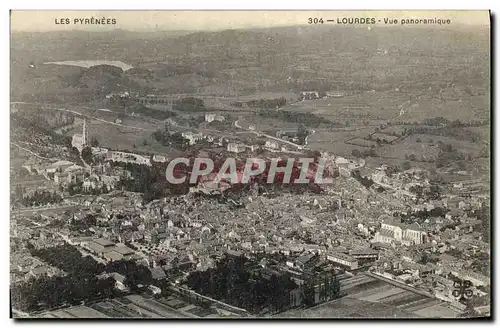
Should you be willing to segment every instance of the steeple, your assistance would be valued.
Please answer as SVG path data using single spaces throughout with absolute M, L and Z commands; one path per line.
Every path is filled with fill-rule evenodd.
M 82 148 L 87 146 L 88 140 L 87 129 L 86 124 L 86 120 L 85 118 L 83 123 L 82 138 Z

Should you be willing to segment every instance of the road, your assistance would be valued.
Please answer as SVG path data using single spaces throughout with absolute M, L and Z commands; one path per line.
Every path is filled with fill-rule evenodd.
M 156 130 L 126 125 L 114 122 L 109 121 L 95 117 L 94 117 L 90 115 L 75 111 L 66 109 L 56 108 L 44 107 L 44 109 L 55 110 L 67 112 L 72 113 L 76 115 L 83 116 L 93 120 L 99 121 L 104 123 L 121 127 L 129 128 L 138 130 L 145 131 L 155 132 Z
M 11 214 L 20 214 L 31 213 L 31 214 L 39 212 L 49 211 L 56 210 L 56 211 L 70 209 L 74 208 L 77 205 L 72 204 L 68 204 L 68 205 L 57 206 L 53 207 L 46 207 L 32 208 L 13 210 L 12 209 Z
M 239 123 L 237 119 L 234 123 L 235 128 L 236 127 L 255 134 L 260 136 L 264 136 L 270 139 L 271 139 L 290 145 L 297 148 L 301 150 L 304 149 L 304 146 L 296 144 L 292 142 L 285 140 L 269 135 L 265 134 L 261 132 L 251 130 L 243 128 Z
M 121 127 L 129 128 L 138 130 L 155 132 L 156 130 L 126 125 L 109 121 L 102 119 L 86 114 L 72 110 L 60 108 L 47 107 L 43 107 L 43 109 L 60 111 L 72 113 L 79 116 L 83 116 L 93 120 L 99 121 L 104 123 Z M 25 103 L 28 104 L 36 104 L 34 103 Z
M 11 145 L 15 146 L 21 150 L 25 151 L 29 153 L 38 158 L 46 160 L 50 160 L 52 159 L 41 156 L 26 148 L 22 147 L 17 144 L 13 142 L 10 142 Z

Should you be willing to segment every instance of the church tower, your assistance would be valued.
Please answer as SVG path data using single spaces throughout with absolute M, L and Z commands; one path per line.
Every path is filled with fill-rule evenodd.
M 86 119 L 84 119 L 82 133 L 82 148 L 86 147 L 88 144 L 88 136 L 87 132 Z

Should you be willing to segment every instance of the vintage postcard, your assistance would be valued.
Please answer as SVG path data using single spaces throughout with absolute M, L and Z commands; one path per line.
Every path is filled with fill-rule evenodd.
M 11 316 L 15 318 L 189 318 L 193 319 L 298 318 L 364 319 L 439 318 L 490 318 L 491 281 L 490 180 L 491 49 L 490 11 L 27 11 L 12 10 L 10 53 L 10 271 Z

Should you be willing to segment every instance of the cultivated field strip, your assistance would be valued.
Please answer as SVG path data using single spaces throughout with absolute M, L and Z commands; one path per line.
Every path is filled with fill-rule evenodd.
M 371 295 L 369 295 L 362 297 L 356 297 L 362 300 L 369 301 L 378 301 L 385 298 L 386 297 L 392 296 L 392 295 L 401 293 L 402 291 L 401 289 L 392 287 L 393 288 L 388 287 L 390 288 L 383 286 L 386 288 L 383 288 L 377 292 L 375 293 L 371 293 Z

